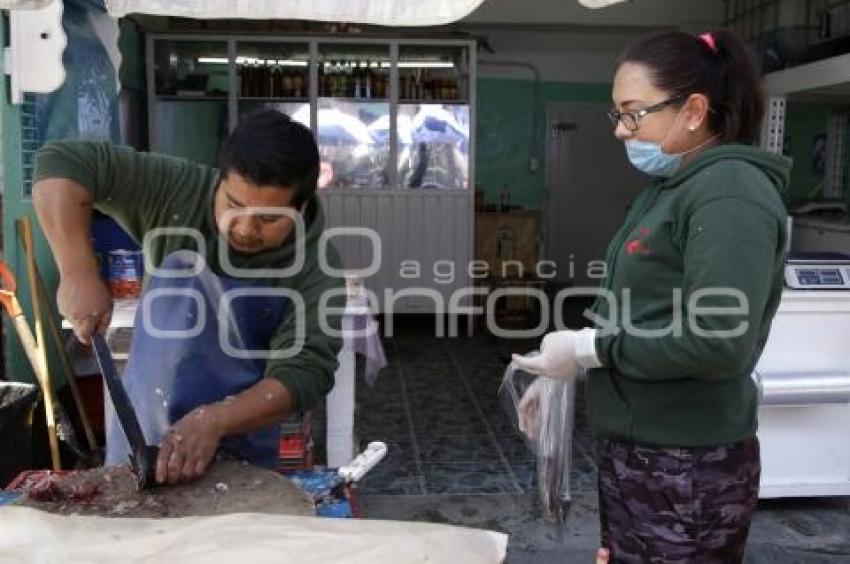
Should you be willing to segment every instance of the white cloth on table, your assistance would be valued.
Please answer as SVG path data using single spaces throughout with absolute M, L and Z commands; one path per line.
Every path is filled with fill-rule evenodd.
M 162 519 L 62 516 L 24 507 L 2 507 L 0 511 L 0 562 L 82 563 L 91 564 L 114 562 L 120 556 L 122 562 L 219 563 L 248 562 L 252 564 L 290 562 L 369 564 L 377 562 L 409 563 L 486 564 L 502 562 L 506 555 L 507 535 L 490 531 L 426 523 L 383 521 L 362 519 L 328 519 L 252 513 L 240 513 L 217 516 Z

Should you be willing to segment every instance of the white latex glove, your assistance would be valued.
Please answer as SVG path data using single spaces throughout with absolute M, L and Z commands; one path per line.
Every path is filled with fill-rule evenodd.
M 550 333 L 544 336 L 540 348 L 539 354 L 521 356 L 516 354 L 512 356 L 514 363 L 522 370 L 529 373 L 550 378 L 565 380 L 573 382 L 583 370 L 576 357 L 576 342 L 579 337 L 580 331 L 564 330 Z

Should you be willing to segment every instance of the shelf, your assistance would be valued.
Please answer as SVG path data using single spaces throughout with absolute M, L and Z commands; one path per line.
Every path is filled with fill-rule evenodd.
M 327 96 L 319 95 L 318 99 L 331 100 L 340 100 L 348 102 L 352 102 L 383 103 L 389 102 L 389 98 L 378 98 L 374 97 L 370 98 L 363 98 L 340 96 Z
M 274 97 L 240 96 L 237 98 L 241 103 L 242 101 L 249 102 L 282 102 L 305 103 L 310 103 L 310 97 Z
M 438 104 L 461 105 L 469 104 L 468 100 L 458 99 L 399 99 L 398 104 L 417 104 L 421 105 L 428 104 Z M 388 102 L 389 98 L 360 98 L 340 96 L 324 96 L 320 95 L 319 99 L 330 99 L 341 100 L 351 102 Z
M 157 100 L 166 101 L 186 101 L 190 102 L 207 101 L 228 101 L 228 96 L 189 96 L 167 95 L 156 95 Z
M 474 116 L 476 100 L 470 96 L 475 66 L 470 58 L 475 42 L 470 40 L 429 40 L 419 46 L 414 39 L 377 37 L 335 38 L 327 42 L 321 37 L 287 37 L 282 41 L 224 33 L 211 37 L 189 33 L 177 36 L 149 34 L 147 44 L 158 57 L 147 62 L 146 70 L 156 78 L 148 83 L 153 111 L 148 122 L 152 148 L 205 162 L 213 161 L 223 135 L 249 113 L 261 108 L 273 108 L 312 126 L 335 171 L 336 178 L 343 186 L 331 187 L 332 191 L 409 194 L 421 197 L 462 191 L 465 199 L 471 192 L 472 163 L 468 160 L 475 140 L 466 132 Z M 446 128 L 445 142 L 427 151 L 411 152 L 409 142 L 418 112 L 416 127 Z M 382 184 L 402 185 L 410 180 L 411 166 L 427 166 L 425 186 L 390 188 Z M 172 55 L 187 63 L 179 68 L 173 68 Z M 197 131 L 203 131 L 208 142 L 196 143 Z M 253 59 L 286 63 L 260 66 Z M 398 61 L 402 66 L 380 66 L 385 61 Z M 455 150 L 467 156 L 455 161 Z M 427 116 L 428 124 L 418 123 Z M 368 188 L 348 186 L 366 184 Z
M 421 105 L 432 104 L 439 104 L 462 105 L 470 103 L 466 100 L 460 99 L 408 99 L 400 98 L 398 102 L 400 104 L 417 104 Z

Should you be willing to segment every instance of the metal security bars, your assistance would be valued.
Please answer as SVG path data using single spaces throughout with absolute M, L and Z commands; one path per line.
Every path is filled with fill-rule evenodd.
M 32 181 L 35 164 L 35 156 L 42 143 L 37 120 L 35 95 L 31 94 L 25 94 L 22 106 L 21 116 L 22 154 L 22 165 L 23 193 L 25 197 L 30 197 L 32 189 Z

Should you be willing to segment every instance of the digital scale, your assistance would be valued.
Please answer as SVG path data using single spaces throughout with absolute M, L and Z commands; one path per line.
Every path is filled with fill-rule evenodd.
M 842 253 L 790 253 L 785 269 L 785 287 L 764 350 L 752 374 L 759 387 L 760 404 L 758 412 L 762 470 L 759 494 L 760 498 L 850 496 L 850 442 L 846 431 L 850 428 L 850 290 L 850 256 Z
M 792 254 L 787 261 L 785 268 L 785 283 L 788 288 L 798 290 L 850 290 L 850 256 L 839 253 L 829 253 L 817 252 Z

